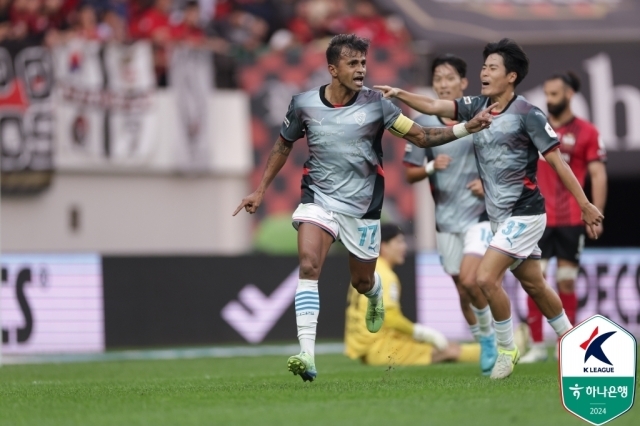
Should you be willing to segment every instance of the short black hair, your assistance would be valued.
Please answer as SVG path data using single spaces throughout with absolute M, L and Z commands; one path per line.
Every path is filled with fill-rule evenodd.
M 338 65 L 343 48 L 347 48 L 349 51 L 362 53 L 366 56 L 370 43 L 369 39 L 359 37 L 354 34 L 339 34 L 332 38 L 326 51 L 327 64 Z
M 574 92 L 578 93 L 581 87 L 581 80 L 575 72 L 571 71 L 567 71 L 560 73 L 556 73 L 548 77 L 545 81 L 555 80 L 556 79 L 560 79 L 563 83 L 572 88 Z
M 433 80 L 436 68 L 441 65 L 447 64 L 452 66 L 457 72 L 461 78 L 466 78 L 467 65 L 465 61 L 461 58 L 455 55 L 451 54 L 444 54 L 436 57 L 433 61 L 431 67 L 431 79 Z
M 513 39 L 504 38 L 497 42 L 488 43 L 485 47 L 483 53 L 483 57 L 485 61 L 490 54 L 499 54 L 503 59 L 507 74 L 511 72 L 518 74 L 514 83 L 514 87 L 524 80 L 529 70 L 529 61 L 528 57 L 524 51 Z
M 380 228 L 381 242 L 388 242 L 392 239 L 399 235 L 405 235 L 401 228 L 397 224 L 391 223 L 385 223 L 381 224 Z

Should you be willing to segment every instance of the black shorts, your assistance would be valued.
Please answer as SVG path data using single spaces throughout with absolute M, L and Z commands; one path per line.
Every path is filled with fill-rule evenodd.
M 585 228 L 583 224 L 578 226 L 570 226 L 548 227 L 545 230 L 542 237 L 538 243 L 538 245 L 541 250 L 541 259 L 549 259 L 553 257 L 579 263 L 581 253 L 584 247 L 585 235 Z

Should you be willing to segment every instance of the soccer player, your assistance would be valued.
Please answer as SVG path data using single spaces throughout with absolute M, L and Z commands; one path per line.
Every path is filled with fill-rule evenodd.
M 412 322 L 403 315 L 400 303 L 401 286 L 398 277 L 393 271 L 395 267 L 404 263 L 407 249 L 404 234 L 396 224 L 382 224 L 380 228 L 380 255 L 375 270 L 381 278 L 383 289 L 383 297 L 385 308 L 385 321 L 380 331 L 375 335 L 368 332 L 362 321 L 367 304 L 366 298 L 352 287 L 348 290 L 345 329 L 345 352 L 348 357 L 360 360 L 367 365 L 425 365 L 447 361 L 478 362 L 480 355 L 480 347 L 477 343 L 471 344 L 461 344 L 451 343 L 438 331 L 430 327 Z
M 547 226 L 538 244 L 542 253 L 541 266 L 545 275 L 549 258 L 557 257 L 556 279 L 559 296 L 569 320 L 575 325 L 576 320 L 577 300 L 575 292 L 575 283 L 578 273 L 580 256 L 584 245 L 585 227 L 581 219 L 581 208 L 560 181 L 547 162 L 539 159 L 537 177 L 540 189 L 545 198 L 545 206 L 547 214 Z M 551 75 L 544 83 L 544 90 L 546 97 L 549 121 L 560 142 L 559 152 L 569 165 L 580 184 L 584 185 L 587 173 L 591 181 L 593 203 L 603 213 L 607 194 L 606 152 L 596 128 L 590 123 L 574 116 L 570 104 L 573 97 L 580 89 L 580 80 L 573 72 Z M 528 323 L 533 341 L 530 351 L 521 358 L 520 362 L 525 363 L 543 361 L 547 359 L 547 351 L 543 342 L 542 325 L 542 314 L 530 297 L 528 303 Z M 588 238 L 597 239 L 603 231 L 601 223 L 593 228 L 586 227 Z
M 572 327 L 558 296 L 546 283 L 539 262 L 541 253 L 537 243 L 545 230 L 546 218 L 544 200 L 535 181 L 539 151 L 579 205 L 582 219 L 593 232 L 603 219 L 603 215 L 586 197 L 579 182 L 558 151 L 559 143 L 556 134 L 543 113 L 521 96 L 516 95 L 515 89 L 528 73 L 529 60 L 522 48 L 513 40 L 504 39 L 486 45 L 483 52 L 484 62 L 481 72 L 481 96 L 467 96 L 454 100 L 434 99 L 387 86 L 376 86 L 387 97 L 396 97 L 422 113 L 464 121 L 490 103 L 498 103 L 492 112 L 494 119 L 491 128 L 474 135 L 473 139 L 480 176 L 483 182 L 486 205 L 494 236 L 478 268 L 477 281 L 489 303 L 494 320 L 498 350 L 498 358 L 491 372 L 491 379 L 502 379 L 510 376 L 521 355 L 514 342 L 510 300 L 501 283 L 507 269 L 511 269 L 525 290 L 532 298 L 557 334 L 561 336 Z
M 364 294 L 368 299 L 365 321 L 369 332 L 376 333 L 385 319 L 380 278 L 375 272 L 380 242 L 379 222 L 384 192 L 384 176 L 381 147 L 381 138 L 385 129 L 421 147 L 438 145 L 457 139 L 459 134 L 480 131 L 488 127 L 492 120 L 489 107 L 467 122 L 450 128 L 423 128 L 404 116 L 401 111 L 380 93 L 365 87 L 366 57 L 369 41 L 353 35 L 336 35 L 330 42 L 326 52 L 331 83 L 294 96 L 285 117 L 280 134 L 269 156 L 264 174 L 256 191 L 243 199 L 233 215 L 243 209 L 254 214 L 261 203 L 267 188 L 284 164 L 295 141 L 306 135 L 310 158 L 303 168 L 301 204 L 293 214 L 293 225 L 298 231 L 298 246 L 300 273 L 295 299 L 296 315 L 301 353 L 288 359 L 288 370 L 306 380 L 312 381 L 317 375 L 314 359 L 315 336 L 319 311 L 318 280 L 328 250 L 335 240 L 340 240 L 348 250 L 351 283 L 358 292 Z
M 484 191 L 479 176 L 474 152 L 472 135 L 468 135 L 454 144 L 448 144 L 432 148 L 418 148 L 407 142 L 405 152 L 406 178 L 411 184 L 429 177 L 436 208 L 437 247 L 444 270 L 452 277 L 458 291 L 462 312 L 476 341 L 480 342 L 482 349 L 480 363 L 483 374 L 489 375 L 498 357 L 490 309 L 486 299 L 476 282 L 476 273 L 482 257 L 488 248 L 492 233 L 484 202 Z M 461 97 L 468 84 L 466 73 L 467 63 L 457 56 L 448 54 L 436 57 L 431 66 L 433 88 L 440 99 L 454 100 Z M 414 121 L 423 126 L 452 126 L 458 123 L 454 120 L 426 115 L 422 115 Z

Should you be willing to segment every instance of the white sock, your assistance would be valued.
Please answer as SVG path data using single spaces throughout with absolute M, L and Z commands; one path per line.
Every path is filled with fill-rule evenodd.
M 313 357 L 314 355 L 316 332 L 318 320 L 319 310 L 318 280 L 311 280 L 299 279 L 295 297 L 295 306 L 298 337 L 302 351 L 307 353 Z
M 506 320 L 502 321 L 496 321 L 494 324 L 496 335 L 497 345 L 502 348 L 509 350 L 515 349 L 515 345 L 513 341 L 513 330 L 512 321 L 511 317 Z
M 382 295 L 382 288 L 381 279 L 377 272 L 374 272 L 374 283 L 373 287 L 369 291 L 363 294 L 372 301 L 370 302 L 375 305 L 379 300 Z
M 469 325 L 469 327 L 470 331 L 476 341 L 479 341 L 480 335 L 480 328 L 479 324 L 475 323 L 477 324 Z
M 551 319 L 548 319 L 548 322 L 552 327 L 560 338 L 562 336 L 573 327 L 569 320 L 564 310 L 563 310 L 561 314 Z
M 484 309 L 478 309 L 472 306 L 472 309 L 476 316 L 478 320 L 479 329 L 482 336 L 487 336 L 491 335 L 493 331 L 492 328 L 492 315 L 488 304 Z

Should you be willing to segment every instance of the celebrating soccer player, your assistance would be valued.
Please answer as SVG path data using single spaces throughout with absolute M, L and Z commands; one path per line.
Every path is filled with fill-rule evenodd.
M 396 97 L 422 113 L 464 121 L 490 103 L 498 103 L 492 112 L 494 119 L 492 127 L 474 135 L 473 139 L 481 178 L 484 186 L 486 206 L 494 234 L 491 243 L 478 268 L 477 281 L 488 301 L 494 318 L 498 352 L 498 358 L 491 372 L 491 379 L 501 379 L 509 376 L 521 356 L 514 342 L 510 300 L 502 285 L 502 280 L 507 269 L 511 269 L 559 337 L 573 327 L 563 309 L 560 298 L 546 283 L 539 263 L 541 252 L 537 244 L 545 229 L 546 219 L 544 200 L 535 181 L 539 151 L 580 206 L 582 219 L 594 234 L 604 218 L 601 212 L 587 199 L 580 184 L 558 150 L 559 144 L 556 133 L 547 121 L 543 112 L 515 93 L 515 89 L 528 73 L 529 60 L 522 48 L 513 40 L 504 39 L 486 45 L 483 52 L 484 62 L 481 72 L 481 96 L 465 96 L 454 101 L 430 98 L 386 86 L 376 86 L 387 97 Z
M 425 365 L 447 361 L 478 362 L 480 355 L 480 347 L 477 343 L 469 344 L 450 343 L 440 332 L 430 327 L 412 322 L 403 315 L 400 304 L 401 285 L 393 269 L 405 262 L 406 251 L 407 247 L 404 234 L 396 224 L 382 224 L 380 229 L 381 240 L 380 255 L 375 269 L 381 278 L 383 286 L 383 298 L 385 306 L 385 321 L 380 332 L 374 335 L 367 331 L 361 319 L 367 306 L 366 298 L 353 288 L 348 290 L 345 331 L 345 354 L 353 359 L 358 359 L 369 365 Z
M 326 52 L 331 83 L 293 96 L 281 128 L 281 133 L 268 159 L 265 171 L 257 190 L 242 200 L 234 215 L 244 208 L 248 213 L 254 213 L 260 205 L 267 188 L 286 161 L 295 141 L 306 135 L 310 156 L 303 169 L 301 203 L 293 215 L 293 225 L 298 231 L 298 246 L 300 273 L 295 298 L 296 319 L 301 353 L 288 359 L 288 370 L 305 380 L 313 381 L 317 374 L 314 359 L 315 337 L 319 311 L 318 280 L 328 250 L 335 240 L 340 240 L 349 252 L 349 263 L 352 286 L 369 299 L 365 320 L 368 331 L 375 333 L 380 329 L 384 320 L 384 309 L 380 276 L 374 272 L 380 244 L 379 222 L 384 194 L 384 174 L 382 161 L 381 140 L 384 129 L 421 147 L 440 145 L 456 139 L 462 135 L 478 132 L 490 126 L 492 119 L 490 112 L 493 105 L 483 110 L 464 124 L 460 123 L 452 128 L 423 128 L 404 116 L 401 111 L 380 93 L 365 87 L 366 59 L 369 41 L 353 35 L 336 35 L 330 42 Z
M 584 245 L 585 227 L 582 221 L 580 207 L 561 182 L 548 163 L 542 159 L 538 163 L 538 172 L 537 176 L 541 192 L 544 196 L 547 215 L 547 226 L 538 244 L 542 253 L 541 266 L 545 274 L 549 258 L 557 257 L 556 279 L 559 296 L 569 320 L 575 324 L 576 320 L 577 300 L 574 287 L 578 272 L 580 255 Z M 571 106 L 571 100 L 580 88 L 580 80 L 573 72 L 552 75 L 545 82 L 544 87 L 550 124 L 558 135 L 561 155 L 569 165 L 579 182 L 583 186 L 588 173 L 591 181 L 592 201 L 602 213 L 605 207 L 607 190 L 607 175 L 605 166 L 606 152 L 597 130 L 591 123 L 574 116 Z M 547 351 L 543 342 L 542 325 L 542 313 L 529 297 L 528 302 L 528 322 L 533 340 L 532 348 L 519 362 L 528 363 L 547 360 Z M 586 227 L 588 238 L 596 239 L 602 234 L 602 225 L 598 225 L 594 228 Z
M 479 176 L 474 152 L 472 135 L 468 135 L 454 144 L 422 149 L 407 142 L 404 161 L 407 166 L 406 177 L 409 182 L 417 182 L 429 177 L 436 208 L 437 247 L 444 270 L 452 277 L 459 294 L 462 312 L 476 341 L 480 342 L 482 350 L 480 364 L 483 374 L 489 375 L 498 357 L 490 309 L 487 301 L 476 282 L 476 273 L 482 257 L 488 248 L 492 233 L 484 202 L 484 191 Z M 431 67 L 433 88 L 440 99 L 454 100 L 461 97 L 468 84 L 466 77 L 466 62 L 455 55 L 442 55 L 434 59 Z M 452 126 L 458 123 L 450 119 L 426 115 L 422 115 L 414 121 L 423 126 Z

